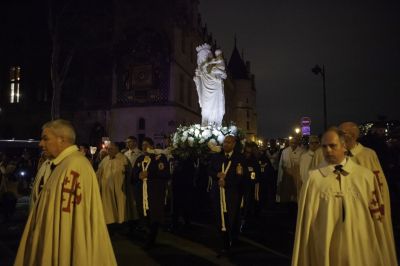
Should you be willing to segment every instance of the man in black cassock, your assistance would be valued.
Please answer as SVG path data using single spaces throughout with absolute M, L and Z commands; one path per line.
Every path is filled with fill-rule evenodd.
M 250 216 L 254 215 L 258 206 L 259 202 L 259 194 L 257 193 L 259 189 L 259 183 L 261 179 L 260 172 L 261 172 L 260 165 L 254 153 L 254 147 L 255 143 L 251 142 L 246 143 L 244 150 L 244 158 L 246 166 L 247 172 L 243 177 L 242 183 L 243 195 L 242 200 L 241 219 L 240 232 L 243 232 L 245 227 L 246 221 Z
M 156 155 L 151 153 L 154 144 L 151 138 L 144 138 L 142 146 L 143 155 L 139 156 L 135 163 L 133 170 L 133 178 L 139 180 L 139 184 L 137 204 L 139 214 L 149 228 L 149 234 L 145 245 L 147 249 L 153 246 L 157 235 L 159 226 L 164 223 L 165 216 L 164 205 L 166 183 L 170 177 L 168 160 L 164 154 Z
M 244 164 L 244 160 L 242 155 L 239 151 L 235 150 L 236 140 L 235 136 L 227 136 L 224 141 L 222 152 L 214 155 L 210 163 L 209 174 L 213 180 L 213 184 L 211 194 L 213 204 L 216 215 L 216 221 L 217 227 L 222 237 L 222 248 L 218 256 L 228 254 L 232 245 L 232 241 L 236 240 L 239 232 L 240 212 L 241 194 L 242 196 L 241 186 L 243 176 L 247 174 L 247 169 Z

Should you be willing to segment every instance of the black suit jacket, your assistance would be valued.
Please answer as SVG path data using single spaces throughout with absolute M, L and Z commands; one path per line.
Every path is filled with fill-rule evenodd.
M 230 160 L 231 162 L 231 166 L 226 174 L 225 183 L 225 189 L 229 190 L 232 189 L 239 189 L 242 182 L 244 176 L 247 176 L 248 173 L 246 164 L 243 155 L 235 151 L 234 151 L 229 159 L 226 157 L 224 152 L 219 153 L 214 155 L 211 159 L 209 170 L 209 174 L 213 179 L 214 186 L 218 187 L 218 181 L 217 174 L 222 171 L 222 165 L 224 164 L 226 168 Z M 242 173 L 240 176 L 237 172 L 237 168 L 240 163 L 242 169 Z

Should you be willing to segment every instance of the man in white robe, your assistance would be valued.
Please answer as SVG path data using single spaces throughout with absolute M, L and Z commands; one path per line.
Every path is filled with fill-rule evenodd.
M 318 147 L 314 153 L 314 155 L 310 165 L 310 169 L 315 169 L 319 167 L 322 162 L 323 164 L 324 160 L 323 154 L 322 147 L 319 147 L 319 149 Z
M 311 164 L 315 154 L 315 151 L 319 148 L 320 142 L 318 136 L 312 135 L 309 138 L 309 147 L 307 151 L 303 153 L 300 157 L 300 173 L 302 185 L 306 180 L 308 176 L 308 173 L 311 168 Z
M 386 178 L 383 171 L 377 155 L 375 151 L 369 148 L 364 146 L 356 140 L 360 139 L 359 138 L 360 133 L 358 125 L 353 122 L 345 122 L 340 124 L 339 128 L 343 131 L 345 136 L 346 146 L 348 150 L 348 156 L 356 163 L 371 170 L 374 173 L 380 188 L 380 192 L 382 195 L 385 207 L 385 212 L 388 214 L 384 216 L 384 220 L 386 236 L 394 243 L 393 229 L 391 217 L 391 206 L 389 190 Z M 394 248 L 390 253 L 396 254 Z
M 274 171 L 278 171 L 280 158 L 280 149 L 279 145 L 277 145 L 275 140 L 271 140 L 273 141 L 270 141 L 270 146 L 266 151 L 265 153 L 271 163 L 272 168 L 273 166 Z
M 301 154 L 304 152 L 304 149 L 300 147 L 298 138 L 291 138 L 289 145 L 291 145 L 282 151 L 281 158 L 279 163 L 277 185 L 277 202 L 297 202 L 298 192 L 300 185 L 300 171 L 299 167 L 300 159 Z
M 365 266 L 388 265 L 397 265 L 396 257 L 389 251 L 394 248 L 393 244 L 386 236 L 384 228 L 384 216 L 389 215 L 384 210 L 383 202 L 378 183 L 372 172 L 368 169 L 358 165 L 345 156 L 346 148 L 343 134 L 339 130 L 331 129 L 324 134 L 322 141 L 323 152 L 326 163 L 318 169 L 310 171 L 309 178 L 303 186 L 300 197 L 293 254 L 292 259 L 292 265 L 322 266 L 335 265 L 361 265 Z
M 132 168 L 127 157 L 120 153 L 118 147 L 115 143 L 111 143 L 108 147 L 108 155 L 102 160 L 96 173 L 98 178 L 103 206 L 104 213 L 106 224 L 119 223 L 126 222 L 128 217 L 127 212 L 127 198 L 126 194 L 127 188 L 127 182 L 131 174 L 131 170 Z
M 71 124 L 67 121 L 59 119 L 46 123 L 42 128 L 42 137 L 40 145 L 43 150 L 52 160 L 51 173 L 38 196 L 27 221 L 20 243 L 14 266 L 55 265 L 74 265 L 78 266 L 85 265 L 102 265 L 106 266 L 117 265 L 104 218 L 103 210 L 96 175 L 89 161 L 79 151 L 75 144 L 75 132 Z

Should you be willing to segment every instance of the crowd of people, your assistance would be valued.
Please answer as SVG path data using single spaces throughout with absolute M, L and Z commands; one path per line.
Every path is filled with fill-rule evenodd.
M 44 152 L 37 165 L 25 154 L 22 165 L 29 164 L 30 170 L 37 173 L 28 190 L 28 181 L 18 180 L 19 189 L 9 189 L 15 176 L 16 163 L 12 163 L 3 155 L 0 163 L 2 203 L 6 219 L 12 212 L 3 206 L 9 206 L 5 192 L 16 191 L 25 195 L 30 194 L 30 214 L 18 250 L 15 265 L 38 265 L 63 264 L 68 256 L 66 265 L 117 265 L 109 237 L 120 229 L 119 224 L 128 224 L 131 235 L 139 230 L 145 234 L 144 248 L 152 248 L 157 239 L 158 232 L 162 226 L 172 232 L 184 224 L 190 224 L 193 218 L 193 205 L 202 204 L 214 214 L 216 231 L 220 236 L 220 249 L 217 256 L 229 255 L 238 240 L 238 236 L 248 228 L 248 219 L 280 204 L 285 205 L 297 220 L 292 265 L 397 265 L 391 213 L 391 196 L 399 195 L 399 183 L 398 179 L 400 166 L 399 148 L 400 140 L 394 138 L 384 150 L 380 145 L 379 153 L 386 159 L 381 165 L 376 152 L 358 142 L 360 138 L 358 126 L 351 122 L 342 123 L 336 128 L 330 128 L 320 137 L 312 135 L 304 139 L 293 137 L 284 148 L 274 140 L 269 141 L 265 149 L 252 142 L 243 143 L 234 136 L 226 136 L 220 153 L 210 153 L 208 161 L 200 161 L 196 158 L 179 158 L 174 155 L 173 148 L 167 138 L 163 146 L 155 146 L 151 138 L 144 138 L 140 146 L 135 136 L 127 136 L 124 148 L 118 143 L 110 142 L 93 157 L 84 146 L 75 146 L 75 132 L 71 124 L 64 120 L 54 120 L 43 125 L 40 146 Z M 373 143 L 383 144 L 377 136 L 373 136 Z M 201 195 L 193 192 L 201 190 Z

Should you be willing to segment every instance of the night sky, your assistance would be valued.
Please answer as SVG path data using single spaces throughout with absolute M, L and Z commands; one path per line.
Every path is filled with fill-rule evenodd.
M 236 33 L 239 51 L 244 50 L 244 59 L 251 61 L 252 72 L 256 77 L 258 119 L 259 133 L 265 137 L 289 136 L 302 116 L 311 116 L 313 133 L 319 134 L 323 128 L 323 94 L 322 77 L 314 74 L 311 70 L 316 64 L 325 65 L 327 97 L 328 125 L 336 125 L 343 121 L 363 122 L 377 120 L 379 115 L 384 115 L 390 120 L 400 118 L 400 1 L 311 1 L 217 0 L 200 0 L 200 13 L 209 30 L 222 48 L 226 57 L 230 57 Z

